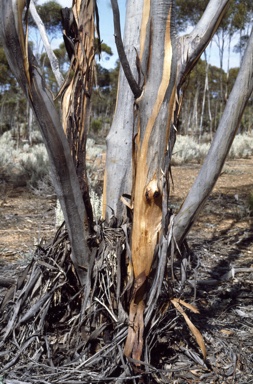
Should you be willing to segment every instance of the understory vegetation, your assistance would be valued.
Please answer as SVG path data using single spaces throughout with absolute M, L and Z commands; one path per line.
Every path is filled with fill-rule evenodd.
M 37 144 L 30 145 L 26 142 L 22 142 L 18 143 L 13 137 L 12 131 L 7 131 L 0 138 L 0 160 L 1 178 L 11 181 L 14 185 L 36 187 L 41 180 L 48 176 L 49 172 L 49 164 L 46 149 L 40 138 L 39 132 L 35 132 L 36 140 Z M 199 140 L 191 136 L 178 135 L 176 143 L 173 151 L 172 164 L 176 166 L 191 162 L 201 163 L 206 156 L 210 147 L 210 137 L 204 136 Z M 105 145 L 97 145 L 94 139 L 88 139 L 87 143 L 88 173 L 91 185 L 95 188 L 97 194 L 100 194 L 101 192 L 97 184 L 102 181 L 103 175 L 101 160 L 104 155 L 105 149 Z M 235 138 L 231 149 L 229 153 L 229 159 L 245 158 L 246 159 L 253 155 L 253 138 L 251 134 L 238 134 Z M 94 171 L 94 162 L 96 159 L 96 164 L 100 165 L 100 174 Z
M 186 135 L 187 136 L 178 135 L 177 138 L 173 153 L 172 161 L 173 165 L 181 165 L 192 161 L 201 163 L 206 156 L 210 147 L 210 139 L 207 135 L 203 135 L 203 137 L 199 140 L 193 137 Z M 228 156 L 228 159 L 244 158 L 248 158 L 253 155 L 253 138 L 251 134 L 244 134 L 246 133 L 236 135 Z
M 22 142 L 18 143 L 13 137 L 12 131 L 7 131 L 0 138 L 0 161 L 1 179 L 12 182 L 16 186 L 24 186 L 37 187 L 39 182 L 45 178 L 49 173 L 49 164 L 46 149 L 42 142 L 34 145 L 30 145 L 26 142 Z

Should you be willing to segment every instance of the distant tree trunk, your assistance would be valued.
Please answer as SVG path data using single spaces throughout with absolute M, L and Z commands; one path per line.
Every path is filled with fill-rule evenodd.
M 192 124 L 192 128 L 194 131 L 194 136 L 196 137 L 200 136 L 199 127 L 198 107 L 199 105 L 200 82 L 198 81 L 197 81 L 197 88 L 196 88 L 193 102 L 192 119 L 191 118 Z
M 209 84 L 208 86 L 209 78 L 209 64 L 207 60 L 207 56 L 205 52 L 205 81 L 203 93 L 203 97 L 202 102 L 200 119 L 199 128 L 199 136 L 201 137 L 203 133 L 203 121 L 205 112 L 206 100 L 206 96 L 208 92 Z
M 27 138 L 30 145 L 32 145 L 32 136 L 33 120 L 33 113 L 32 108 L 31 108 L 29 103 L 27 101 L 27 111 L 28 121 Z
M 220 81 L 220 86 L 219 105 L 219 120 L 223 111 L 224 105 L 224 93 L 223 74 L 223 64 L 224 56 L 225 36 L 225 32 L 223 28 L 222 28 L 217 36 L 217 44 L 219 52 L 220 76 L 219 83 Z
M 213 119 L 211 107 L 211 103 L 210 90 L 208 86 L 207 95 L 208 105 L 208 109 L 209 125 L 209 129 L 210 137 L 212 137 L 213 127 Z

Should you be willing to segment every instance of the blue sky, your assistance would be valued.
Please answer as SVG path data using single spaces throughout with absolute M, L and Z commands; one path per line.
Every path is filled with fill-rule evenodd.
M 113 31 L 113 20 L 111 7 L 110 0 L 98 0 L 98 4 L 100 19 L 100 32 L 102 41 L 112 48 L 114 54 L 111 58 L 104 56 L 100 62 L 103 67 L 110 68 L 114 68 L 117 57 L 116 47 L 115 47 Z M 219 67 L 219 63 L 218 46 L 213 41 L 211 47 L 207 48 L 207 59 L 211 64 Z M 120 9 L 122 34 L 123 34 L 125 15 L 126 0 L 118 0 L 119 7 Z M 239 66 L 239 55 L 234 53 L 232 48 L 230 54 L 230 68 Z M 72 7 L 72 0 L 56 0 L 64 7 Z M 223 68 L 226 72 L 227 68 L 227 63 L 228 57 L 227 50 L 225 50 Z M 54 40 L 54 44 L 56 47 L 60 44 L 61 40 Z M 232 42 L 232 46 L 237 43 L 236 39 Z M 46 0 L 40 0 L 39 3 L 42 3 Z

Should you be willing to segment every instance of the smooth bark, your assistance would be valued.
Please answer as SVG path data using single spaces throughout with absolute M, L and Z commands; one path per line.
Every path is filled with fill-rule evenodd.
M 119 77 L 116 107 L 112 125 L 109 133 L 107 137 L 106 166 L 104 181 L 103 202 L 103 216 L 108 220 L 113 210 L 116 217 L 120 220 L 123 218 L 124 209 L 124 205 L 120 199 L 123 194 L 131 194 L 132 184 L 132 149 L 134 118 L 134 96 L 129 85 L 121 66 Z M 140 37 L 140 26 L 142 18 L 143 4 L 143 0 L 128 0 L 126 12 L 126 20 L 124 34 L 124 49 L 133 74 L 137 80 L 136 53 L 135 48 L 139 53 L 140 45 L 139 39 Z

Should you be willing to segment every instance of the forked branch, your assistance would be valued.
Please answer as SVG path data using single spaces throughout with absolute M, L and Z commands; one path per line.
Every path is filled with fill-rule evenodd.
M 135 79 L 133 75 L 126 55 L 121 35 L 120 20 L 120 18 L 118 4 L 117 0 L 111 0 L 112 9 L 113 11 L 114 27 L 114 31 L 115 41 L 119 57 L 123 70 L 128 82 L 131 89 L 133 93 L 135 98 L 138 98 L 141 94 L 142 91 Z

